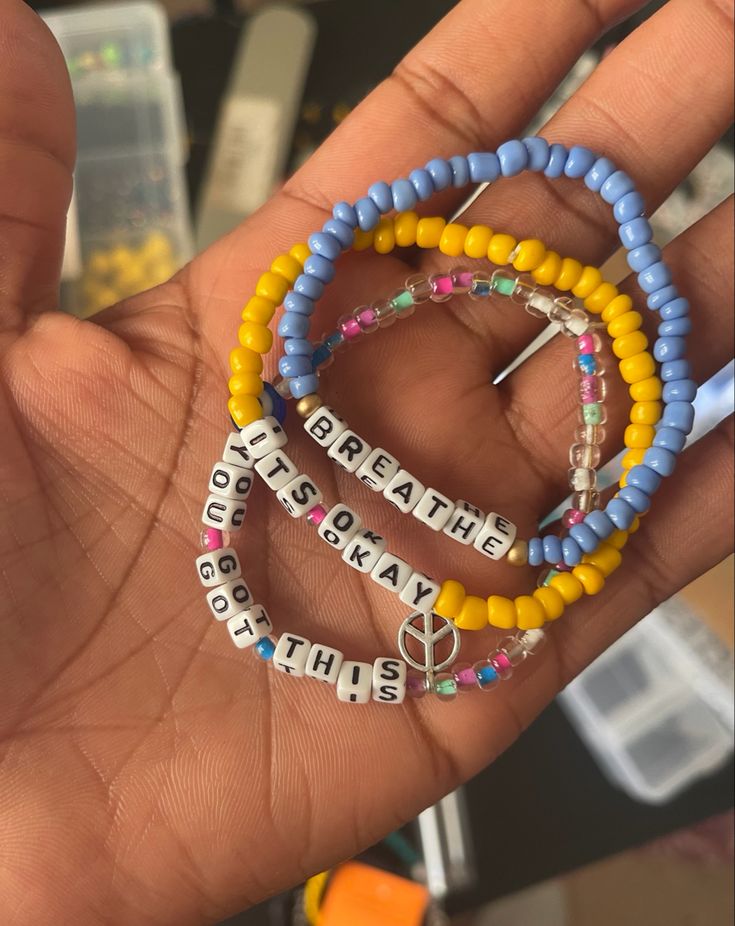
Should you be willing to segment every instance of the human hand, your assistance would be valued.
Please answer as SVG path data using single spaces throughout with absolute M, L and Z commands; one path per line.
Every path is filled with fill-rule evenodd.
M 685 452 L 601 597 L 577 606 L 554 628 L 545 654 L 498 691 L 446 706 L 429 699 L 399 708 L 340 705 L 330 689 L 277 675 L 236 649 L 208 612 L 193 567 L 207 474 L 229 427 L 226 412 L 227 361 L 244 299 L 271 258 L 321 225 L 334 200 L 355 200 L 374 179 L 399 177 L 431 157 L 488 149 L 519 132 L 574 61 L 604 28 L 640 5 L 632 0 L 564 0 L 543 4 L 464 0 L 261 211 L 165 284 L 84 322 L 54 311 L 73 158 L 73 111 L 64 65 L 42 23 L 18 0 L 0 3 L 0 345 L 2 454 L 0 458 L 0 670 L 4 691 L 0 717 L 0 894 L 7 924 L 190 924 L 214 921 L 371 844 L 494 759 L 582 667 L 656 604 L 727 554 L 732 532 L 731 421 Z M 414 318 L 339 360 L 324 387 L 357 430 L 391 450 L 427 484 L 508 513 L 527 533 L 566 492 L 567 449 L 577 409 L 568 346 L 557 338 L 498 387 L 487 384 L 537 333 L 540 324 L 513 305 L 457 301 L 423 307 Z M 635 177 L 651 211 L 706 153 L 732 119 L 730 5 L 673 0 L 611 54 L 542 133 L 548 139 L 589 145 Z M 402 608 L 367 579 L 335 565 L 335 555 L 256 488 L 243 533 L 237 539 L 248 582 L 277 623 L 366 660 L 393 653 Z M 545 240 L 560 252 L 597 264 L 615 249 L 615 227 L 608 212 L 581 186 L 528 176 L 488 189 L 471 207 L 466 221 Z M 699 383 L 729 360 L 732 341 L 732 203 L 728 201 L 675 241 L 666 255 L 693 307 L 692 363 Z M 402 517 L 295 437 L 288 449 L 334 501 L 338 494 L 420 568 L 485 588 L 483 561 Z M 314 322 L 318 333 L 346 309 L 390 293 L 416 265 L 371 253 L 345 257 Z M 606 456 L 616 453 L 627 417 L 628 393 L 612 376 Z M 497 565 L 492 590 L 510 595 L 529 588 L 532 575 Z M 496 639 L 489 630 L 464 642 L 480 658 Z M 430 203 L 431 211 L 451 211 L 461 200 L 451 192 Z M 447 268 L 447 259 L 432 253 L 415 258 L 423 269 Z

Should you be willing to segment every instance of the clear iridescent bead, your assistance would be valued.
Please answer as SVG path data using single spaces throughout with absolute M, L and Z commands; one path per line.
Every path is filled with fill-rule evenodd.
M 574 445 L 570 448 L 569 459 L 572 467 L 577 467 L 596 468 L 600 462 L 601 454 L 599 446 L 595 444 L 579 443 Z
M 378 320 L 378 324 L 380 328 L 386 328 L 394 324 L 397 318 L 395 309 L 388 300 L 379 300 L 371 304 L 371 307 L 374 311 Z
M 427 276 L 423 274 L 416 274 L 408 278 L 405 283 L 405 287 L 410 293 L 415 305 L 422 304 L 430 300 L 433 292 L 431 284 Z
M 521 642 L 516 636 L 507 636 L 500 644 L 498 648 L 499 652 L 504 653 L 508 658 L 513 667 L 520 665 L 527 658 L 528 654 Z

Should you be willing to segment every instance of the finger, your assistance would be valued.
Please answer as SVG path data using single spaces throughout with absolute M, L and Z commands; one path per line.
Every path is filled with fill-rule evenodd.
M 542 131 L 543 137 L 571 144 L 582 144 L 609 158 L 634 179 L 650 214 L 690 171 L 724 133 L 732 120 L 733 88 L 731 69 L 732 41 L 732 9 L 722 4 L 672 0 L 611 52 L 581 88 Z M 500 184 L 485 191 L 461 219 L 464 224 L 485 223 L 521 238 L 541 238 L 555 251 L 598 266 L 619 243 L 611 208 L 578 181 L 565 179 L 550 181 L 542 176 L 524 174 L 511 185 Z M 495 347 L 494 367 L 499 373 L 539 332 L 541 323 L 522 313 L 514 313 L 515 306 L 505 303 L 491 313 L 483 312 L 483 304 L 448 306 L 459 313 Z M 429 267 L 437 266 L 437 254 L 428 255 Z
M 60 51 L 47 27 L 27 5 L 19 0 L 5 0 L 0 19 L 0 175 L 3 181 L 0 187 L 0 349 L 23 327 L 28 316 L 56 307 L 64 240 L 66 212 L 71 194 L 75 143 L 74 109 L 66 67 Z

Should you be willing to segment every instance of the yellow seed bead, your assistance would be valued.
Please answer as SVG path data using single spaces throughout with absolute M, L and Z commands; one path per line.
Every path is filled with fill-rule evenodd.
M 282 277 L 270 271 L 267 271 L 262 274 L 257 283 L 255 291 L 256 295 L 261 296 L 272 301 L 276 305 L 280 305 L 285 297 L 289 288 L 288 281 Z
M 646 350 L 648 343 L 646 336 L 642 331 L 636 330 L 629 334 L 623 335 L 614 339 L 612 345 L 613 353 L 622 360 L 635 356 Z
M 626 427 L 624 434 L 624 440 L 625 446 L 632 449 L 641 448 L 649 448 L 652 444 L 655 434 L 655 430 L 651 425 L 639 424 L 631 424 Z
M 467 227 L 458 223 L 449 223 L 445 227 L 442 233 L 439 244 L 439 249 L 443 254 L 453 257 L 460 257 L 464 252 L 464 246 L 468 231 Z
M 630 419 L 631 423 L 636 424 L 651 425 L 655 424 L 660 420 L 662 412 L 662 406 L 660 402 L 656 401 L 646 401 L 642 402 L 636 402 L 632 405 L 630 413 Z
M 464 252 L 466 256 L 475 259 L 482 259 L 486 258 L 490 241 L 494 232 L 490 227 L 481 225 L 475 225 L 470 228 L 464 243 Z
M 607 282 L 603 282 L 585 299 L 584 304 L 585 308 L 590 312 L 594 314 L 601 314 L 604 310 L 618 295 L 617 287 L 612 284 Z
M 465 588 L 459 581 L 449 579 L 442 582 L 439 595 L 434 605 L 433 611 L 440 616 L 450 619 L 455 619 L 459 614 L 465 599 Z
M 640 516 L 637 515 L 634 519 L 629 529 L 628 530 L 628 534 L 631 535 L 637 532 L 640 526 Z
M 228 381 L 229 390 L 232 395 L 248 395 L 259 396 L 263 390 L 263 383 L 261 377 L 256 373 L 250 373 L 244 372 L 234 374 Z
M 563 572 L 553 577 L 550 581 L 549 585 L 557 590 L 566 604 L 571 604 L 578 600 L 583 594 L 583 587 L 580 581 L 570 572 Z
M 637 448 L 627 450 L 621 461 L 621 465 L 624 470 L 630 470 L 633 466 L 642 464 L 645 453 L 647 448 Z
M 494 234 L 489 242 L 487 257 L 493 263 L 499 266 L 508 265 L 510 255 L 517 245 L 516 239 L 509 235 L 505 234 Z
M 617 317 L 609 323 L 607 329 L 608 333 L 611 338 L 617 338 L 634 332 L 640 329 L 644 320 L 638 311 L 629 311 Z
M 302 268 L 307 258 L 311 255 L 311 251 L 307 243 L 303 242 L 296 244 L 290 248 L 289 255 L 295 258 L 300 264 Z
M 469 595 L 466 596 L 457 616 L 454 620 L 457 627 L 464 630 L 481 630 L 487 627 L 488 619 L 487 603 L 484 599 L 477 596 Z
M 619 368 L 621 376 L 626 383 L 631 384 L 636 383 L 653 376 L 655 372 L 655 363 L 653 358 L 646 350 L 622 360 L 619 364 Z
M 617 530 L 607 538 L 606 542 L 617 550 L 621 550 L 627 542 L 629 533 L 627 530 Z
M 251 296 L 242 313 L 242 320 L 264 325 L 268 325 L 272 319 L 275 312 L 276 306 L 272 301 L 261 296 Z
M 631 299 L 628 295 L 620 294 L 613 299 L 603 310 L 601 316 L 602 323 L 608 324 L 614 319 L 631 311 L 633 304 Z
M 417 227 L 419 219 L 417 214 L 411 210 L 397 214 L 394 218 L 394 232 L 396 244 L 401 247 L 409 247 L 416 244 Z
M 273 336 L 271 330 L 263 325 L 250 322 L 244 322 L 240 327 L 238 333 L 239 340 L 242 346 L 250 349 L 260 354 L 267 354 L 271 349 L 273 340 Z
M 516 624 L 519 629 L 524 630 L 536 629 L 542 627 L 546 620 L 546 613 L 544 608 L 540 602 L 531 595 L 523 595 L 515 598 L 514 602 L 516 610 Z
M 282 254 L 275 258 L 270 267 L 271 271 L 282 277 L 292 285 L 303 270 L 303 264 L 296 258 L 289 254 Z
M 419 248 L 429 249 L 438 248 L 446 223 L 444 219 L 440 217 L 432 217 L 430 218 L 422 218 L 418 221 L 416 242 Z
M 516 608 L 513 600 L 500 596 L 494 595 L 487 598 L 487 619 L 490 624 L 495 627 L 505 629 L 513 629 L 516 625 Z
M 603 281 L 601 273 L 597 267 L 585 266 L 581 276 L 577 283 L 572 289 L 572 294 L 579 298 L 585 299 L 591 295 L 601 284 Z
M 562 260 L 559 254 L 553 251 L 547 251 L 543 262 L 531 273 L 536 283 L 549 286 L 553 284 L 557 278 L 561 270 L 562 264 Z
M 374 250 L 379 254 L 389 254 L 395 247 L 395 238 L 394 223 L 391 218 L 384 217 L 379 222 L 375 229 L 373 244 Z
M 520 272 L 530 272 L 534 270 L 542 264 L 546 256 L 546 249 L 544 243 L 537 239 L 526 239 L 519 242 L 517 246 L 517 254 L 513 261 L 514 268 Z
M 583 562 L 588 563 L 594 566 L 601 572 L 604 577 L 607 577 L 619 567 L 622 561 L 622 555 L 616 548 L 607 542 L 601 542 L 597 549 L 594 553 L 583 555 Z
M 368 249 L 372 245 L 374 237 L 374 230 L 365 232 L 358 228 L 354 230 L 353 250 L 358 252 Z
M 605 582 L 605 578 L 600 569 L 593 565 L 588 563 L 582 563 L 572 569 L 572 573 L 577 580 L 581 583 L 586 595 L 596 595 L 603 589 Z
M 310 394 L 300 398 L 296 403 L 295 407 L 298 415 L 306 420 L 324 404 L 321 398 L 318 394 Z
M 629 392 L 632 399 L 637 402 L 650 401 L 656 401 L 662 398 L 662 382 L 658 377 L 653 376 L 633 384 L 629 388 Z
M 263 416 L 263 410 L 258 399 L 250 395 L 237 395 L 231 397 L 228 402 L 228 409 L 236 425 L 241 428 L 257 420 Z
M 565 604 L 561 595 L 558 590 L 549 586 L 545 586 L 537 589 L 533 592 L 533 597 L 537 599 L 544 609 L 547 621 L 553 621 L 561 617 L 565 609 Z
M 263 369 L 263 361 L 261 355 L 250 349 L 244 347 L 240 347 L 232 350 L 229 357 L 230 367 L 233 373 L 249 372 L 261 374 Z
M 628 471 L 624 470 L 621 475 L 619 479 L 618 484 L 619 488 L 624 488 L 628 483 Z
M 583 267 L 581 263 L 575 259 L 566 257 L 561 261 L 561 268 L 557 277 L 553 284 L 557 289 L 564 291 L 571 290 L 576 284 L 581 277 L 583 271 Z

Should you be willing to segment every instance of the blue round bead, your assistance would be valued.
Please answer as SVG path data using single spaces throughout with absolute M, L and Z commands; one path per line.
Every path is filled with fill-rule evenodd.
M 597 159 L 588 172 L 584 175 L 584 182 L 587 187 L 594 192 L 598 192 L 603 184 L 616 169 L 614 164 L 607 158 L 602 157 Z
M 581 178 L 590 170 L 597 159 L 596 154 L 583 146 L 574 145 L 570 150 L 564 168 L 564 173 L 567 177 L 574 178 Z
M 345 250 L 352 246 L 354 239 L 354 231 L 348 224 L 338 219 L 333 218 L 326 221 L 322 227 L 322 231 L 335 237 L 340 244 L 341 248 Z
M 285 378 L 289 379 L 298 376 L 306 375 L 313 372 L 312 362 L 312 358 L 305 356 L 282 356 L 279 360 L 278 365 L 279 373 Z
M 540 172 L 545 170 L 549 162 L 550 152 L 550 146 L 546 139 L 539 136 L 530 136 L 523 139 L 523 143 L 528 151 L 528 170 L 536 172 Z
M 436 191 L 440 191 L 451 185 L 452 181 L 452 170 L 449 164 L 446 160 L 440 158 L 436 158 L 431 160 L 427 163 L 425 168 L 431 177 Z
M 693 427 L 695 413 L 693 405 L 689 402 L 682 402 L 676 401 L 665 406 L 661 422 L 663 427 L 670 427 L 679 430 L 684 434 L 689 434 Z
M 391 187 L 386 181 L 377 181 L 368 188 L 368 196 L 373 202 L 377 208 L 381 213 L 385 213 L 389 211 L 393 208 L 393 201 Z
M 594 510 L 586 515 L 584 519 L 584 523 L 593 530 L 597 537 L 603 540 L 610 536 L 615 531 L 615 526 L 605 512 L 601 510 Z
M 426 169 L 420 168 L 412 170 L 409 176 L 409 180 L 413 186 L 417 196 L 420 201 L 424 201 L 430 198 L 435 192 L 434 185 L 431 175 Z
M 469 169 L 470 179 L 473 183 L 492 182 L 496 180 L 500 174 L 500 163 L 498 157 L 495 153 L 471 153 L 467 158 Z
M 563 145 L 558 143 L 550 144 L 548 164 L 544 170 L 545 176 L 554 179 L 559 178 L 563 173 L 568 153 L 567 148 Z
M 585 523 L 581 522 L 573 525 L 569 529 L 569 536 L 575 540 L 584 553 L 591 553 L 596 550 L 600 542 L 599 538 L 592 528 Z
M 655 446 L 648 449 L 644 455 L 643 461 L 645 465 L 649 467 L 662 476 L 669 476 L 673 473 L 676 463 L 676 455 L 670 451 L 662 447 Z
M 265 661 L 272 659 L 275 651 L 275 646 L 272 640 L 267 637 L 263 637 L 255 644 L 254 649 L 258 656 Z
M 686 352 L 686 342 L 684 338 L 678 337 L 660 337 L 654 342 L 653 353 L 654 357 L 658 362 L 663 363 L 683 359 Z
M 661 380 L 664 382 L 690 378 L 691 374 L 690 365 L 687 360 L 681 359 L 666 362 L 662 364 L 659 373 Z
M 559 537 L 550 534 L 544 536 L 542 539 L 544 558 L 546 562 L 555 565 L 562 561 L 563 553 L 561 541 Z
M 330 283 L 334 278 L 336 271 L 334 264 L 324 256 L 312 254 L 306 260 L 304 264 L 304 274 L 316 277 L 321 283 L 326 284 Z
M 668 267 L 661 260 L 640 273 L 638 277 L 638 282 L 642 290 L 648 294 L 656 291 L 671 283 L 671 273 Z
M 663 337 L 684 337 L 691 333 L 692 327 L 691 317 L 687 316 L 682 317 L 669 320 L 662 322 L 658 328 L 658 334 Z
M 317 392 L 319 384 L 319 378 L 313 373 L 293 379 L 289 382 L 292 396 L 297 399 Z
M 677 401 L 693 402 L 696 396 L 698 387 L 696 383 L 690 379 L 670 381 L 664 384 L 662 394 L 663 400 L 666 404 Z
M 535 537 L 528 541 L 528 562 L 530 566 L 540 566 L 544 561 L 544 554 L 542 541 L 539 537 Z
M 597 367 L 597 362 L 594 354 L 580 354 L 577 358 L 577 362 L 579 369 L 583 374 L 590 375 L 595 374 Z
M 392 205 L 398 212 L 409 211 L 415 207 L 417 200 L 417 196 L 416 191 L 410 181 L 406 179 L 399 179 L 392 184 Z
M 286 311 L 293 312 L 305 315 L 311 315 L 314 310 L 314 301 L 303 295 L 292 290 L 287 293 L 283 304 Z
M 312 370 L 316 371 L 323 363 L 327 362 L 332 355 L 332 353 L 327 344 L 323 343 L 315 348 L 311 357 Z
M 686 435 L 677 429 L 669 427 L 660 427 L 655 436 L 653 442 L 653 446 L 662 448 L 667 450 L 674 454 L 680 453 L 686 442 Z
M 623 245 L 629 250 L 640 247 L 645 244 L 651 241 L 653 234 L 650 224 L 646 218 L 638 217 L 620 225 L 618 231 L 619 237 Z
M 660 315 L 662 319 L 668 320 L 672 320 L 684 317 L 688 315 L 690 306 L 688 300 L 683 297 L 676 297 L 661 305 L 660 310 Z
M 487 664 L 476 670 L 477 679 L 479 688 L 486 688 L 494 683 L 498 678 L 498 673 L 491 665 Z
M 292 356 L 311 356 L 313 349 L 313 343 L 307 339 L 289 338 L 283 345 L 285 354 Z
M 320 254 L 330 261 L 334 261 L 340 256 L 342 249 L 339 243 L 334 236 L 325 233 L 322 231 L 311 234 L 307 240 L 309 247 L 313 254 Z
M 618 497 L 626 502 L 634 509 L 637 514 L 641 514 L 646 512 L 650 508 L 651 502 L 649 495 L 638 487 L 627 485 L 618 492 Z
M 649 243 L 633 250 L 627 253 L 626 259 L 629 266 L 635 273 L 640 273 L 661 260 L 662 255 L 659 247 L 653 243 Z
M 627 530 L 633 522 L 636 516 L 636 511 L 629 503 L 622 498 L 617 497 L 610 500 L 605 510 L 611 520 L 617 529 L 622 530 Z
M 667 303 L 677 297 L 678 293 L 675 286 L 671 285 L 653 293 L 647 297 L 647 302 L 648 308 L 654 311 L 659 310 Z
M 581 548 L 575 539 L 569 536 L 562 539 L 563 560 L 566 565 L 572 567 L 577 565 L 581 562 L 582 556 L 582 552 Z
M 528 150 L 522 142 L 516 139 L 501 144 L 497 150 L 497 155 L 500 165 L 500 169 L 502 176 L 507 177 L 514 176 L 520 173 L 527 167 L 529 158 Z
M 283 338 L 293 338 L 304 339 L 308 333 L 310 325 L 310 321 L 308 316 L 303 315 L 291 312 L 287 312 L 282 315 L 278 325 L 277 332 Z
M 649 467 L 643 464 L 640 464 L 633 467 L 629 470 L 626 482 L 628 486 L 632 486 L 637 488 L 644 492 L 649 497 L 656 492 L 661 482 L 661 476 Z
M 343 222 L 353 229 L 357 228 L 358 222 L 357 215 L 354 207 L 348 203 L 343 201 L 336 204 L 333 208 L 332 214 L 335 219 Z
M 613 205 L 627 195 L 635 192 L 635 185 L 632 179 L 623 170 L 616 170 L 604 182 L 600 188 L 600 195 L 603 200 L 609 204 Z
M 380 219 L 380 212 L 374 202 L 369 197 L 364 197 L 357 200 L 355 204 L 355 210 L 357 214 L 358 224 L 362 231 L 370 231 L 377 225 Z
M 634 191 L 623 196 L 614 203 L 613 208 L 613 214 L 616 221 L 621 224 L 633 218 L 640 216 L 644 213 L 645 206 L 644 201 L 640 193 Z
M 469 165 L 465 156 L 456 155 L 450 158 L 449 163 L 452 173 L 452 185 L 456 188 L 460 188 L 466 186 L 469 182 Z
M 324 289 L 324 284 L 314 276 L 302 273 L 297 278 L 294 284 L 294 291 L 307 297 L 315 301 L 322 297 Z
M 271 414 L 281 425 L 285 421 L 287 410 L 287 406 L 285 400 L 276 390 L 270 382 L 264 382 L 264 391 L 270 400 L 272 408 Z

